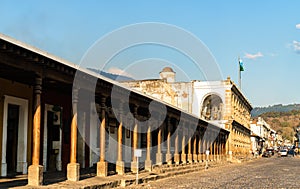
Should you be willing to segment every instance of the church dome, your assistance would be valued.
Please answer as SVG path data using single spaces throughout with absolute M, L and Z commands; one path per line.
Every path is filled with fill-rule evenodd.
M 160 72 L 171 72 L 175 73 L 171 67 L 167 67 L 163 68 L 164 69 Z

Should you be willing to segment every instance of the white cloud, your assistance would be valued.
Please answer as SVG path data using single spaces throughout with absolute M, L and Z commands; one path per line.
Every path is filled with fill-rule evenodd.
M 294 40 L 292 45 L 294 50 L 296 53 L 300 54 L 300 42 L 295 40 Z
M 296 27 L 298 29 L 300 29 L 300 24 L 297 24 Z
M 133 76 L 132 75 L 128 73 L 123 70 L 120 69 L 116 67 L 112 67 L 108 69 L 108 72 L 112 74 L 120 75 L 129 77 L 133 78 Z
M 245 53 L 245 54 L 244 58 L 251 59 L 253 60 L 257 58 L 265 56 L 260 52 L 259 52 L 255 54 Z

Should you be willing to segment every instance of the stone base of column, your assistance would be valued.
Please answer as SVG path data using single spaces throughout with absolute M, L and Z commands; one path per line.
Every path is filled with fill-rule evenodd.
M 131 170 L 133 173 L 137 173 L 138 169 L 137 165 L 137 161 L 132 161 L 131 164 Z
M 180 163 L 180 154 L 174 154 L 174 160 L 175 164 L 179 165 Z
M 194 162 L 198 162 L 198 158 L 197 154 L 193 154 L 193 160 Z
M 152 170 L 152 161 L 150 160 L 146 160 L 145 163 L 145 170 L 149 171 L 150 173 Z
M 39 186 L 43 184 L 43 166 L 39 165 L 31 165 L 30 167 L 29 165 L 28 172 L 28 185 L 33 186 Z
M 183 164 L 186 164 L 187 162 L 187 155 L 185 154 L 181 154 L 181 160 Z
M 206 156 L 204 152 L 202 155 L 202 161 L 205 162 L 206 160 Z
M 198 154 L 197 156 L 198 162 L 202 162 L 202 154 Z
M 117 161 L 116 164 L 116 172 L 120 175 L 126 174 L 125 173 L 125 165 L 124 161 Z
M 172 163 L 172 154 L 171 153 L 167 153 L 166 156 L 166 161 L 168 165 L 172 165 L 173 161 Z
M 107 177 L 108 173 L 108 163 L 104 161 L 102 162 L 97 162 L 97 176 Z
M 232 161 L 232 154 L 228 154 L 227 159 L 227 161 Z
M 162 165 L 163 161 L 163 154 L 161 153 L 156 153 L 156 165 Z
M 193 154 L 189 154 L 187 155 L 188 157 L 188 163 L 192 163 L 193 161 Z
M 78 163 L 69 163 L 67 166 L 67 180 L 72 181 L 79 181 L 80 175 L 80 164 Z

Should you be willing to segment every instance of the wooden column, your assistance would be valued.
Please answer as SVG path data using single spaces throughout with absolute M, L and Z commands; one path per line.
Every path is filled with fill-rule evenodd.
M 209 161 L 213 160 L 212 159 L 212 152 L 213 150 L 212 145 L 213 143 L 211 138 L 212 134 L 210 133 L 209 132 L 209 137 L 208 150 L 210 151 L 209 156 Z
M 181 160 L 183 164 L 186 164 L 187 163 L 187 159 L 185 149 L 185 145 L 186 147 L 185 142 L 186 142 L 185 139 L 186 131 L 185 133 L 185 128 L 183 128 L 182 137 L 182 145 Z
M 133 132 L 133 139 L 132 143 L 133 141 L 132 148 L 132 158 L 131 167 L 131 171 L 135 173 L 135 172 L 139 171 L 137 169 L 137 160 L 135 156 L 134 157 L 134 152 L 137 148 L 138 150 L 138 132 L 137 115 L 137 111 L 138 107 L 136 105 L 134 108 L 134 112 L 133 112 L 135 119 L 134 127 Z
M 78 95 L 79 89 L 77 88 L 73 88 L 72 94 L 73 106 L 72 105 L 73 111 L 73 115 L 71 125 L 71 135 L 70 154 L 70 162 L 67 166 L 67 179 L 71 181 L 79 181 L 80 174 L 79 169 L 80 171 L 80 167 L 79 163 L 77 163 L 76 153 L 77 145 L 77 111 L 78 99 Z
M 118 136 L 118 158 L 116 164 L 116 171 L 119 175 L 123 175 L 125 172 L 125 164 L 123 160 L 123 143 L 122 145 L 123 137 L 123 108 L 123 104 L 121 101 L 119 109 L 119 116 L 118 114 L 119 119 Z
M 167 147 L 166 160 L 168 165 L 171 165 L 172 163 L 172 155 L 170 150 L 171 146 L 171 131 L 172 127 L 171 122 L 171 118 L 169 117 L 168 116 L 167 123 L 168 132 L 167 137 Z
M 107 98 L 103 97 L 101 99 L 101 122 L 99 132 L 100 130 L 100 135 L 99 133 L 100 139 L 100 160 L 101 161 L 97 162 L 97 176 L 101 176 L 106 177 L 108 173 L 108 164 L 105 160 L 105 144 L 106 138 L 105 140 L 106 134 L 106 129 L 105 131 L 106 123 L 106 99 Z
M 35 109 L 33 123 L 33 147 L 32 164 L 35 165 L 39 165 L 40 153 L 40 136 L 41 118 L 41 101 L 42 83 L 42 79 L 40 78 L 36 78 L 36 83 L 34 87 L 34 93 L 35 95 L 34 104 Z
M 122 138 L 123 140 L 122 131 L 122 126 L 123 128 L 122 123 L 122 121 L 120 121 L 118 129 L 118 156 L 117 161 L 122 161 L 123 157 L 122 159 Z
M 175 144 L 174 146 L 175 146 L 174 158 L 175 164 L 179 164 L 180 162 L 180 158 L 179 151 L 178 147 L 179 148 L 178 144 L 179 145 L 178 141 L 179 143 L 179 136 L 178 129 L 180 128 L 177 128 L 176 131 L 175 142 L 174 140 Z
M 152 167 L 151 152 L 151 126 L 149 123 L 147 133 L 147 151 L 145 165 L 145 170 L 150 171 L 152 171 Z
M 37 186 L 39 186 L 43 184 L 43 166 L 39 165 L 40 153 L 40 137 L 41 117 L 41 103 L 42 83 L 42 78 L 40 77 L 36 77 L 35 81 L 34 90 L 34 107 L 33 128 L 33 147 L 32 160 L 32 164 L 33 165 L 29 166 L 28 173 L 28 185 Z
M 187 154 L 188 158 L 188 162 L 191 163 L 193 162 L 192 146 L 192 134 L 190 130 L 189 125 L 188 125 L 187 129 L 188 127 L 188 138 L 189 136 L 188 141 L 188 156 Z
M 77 161 L 76 155 L 77 145 L 77 110 L 74 114 L 73 112 L 73 116 L 71 124 L 71 137 L 70 154 L 70 163 L 76 163 Z
M 197 137 L 195 134 L 193 142 L 193 160 L 194 162 L 198 162 L 197 153 Z
M 202 139 L 203 142 L 202 147 L 202 159 L 204 163 L 206 160 L 206 150 L 208 150 L 207 145 L 207 140 Z M 204 139 L 204 135 L 203 133 L 203 137 Z
M 156 160 L 156 164 L 158 165 L 162 165 L 163 158 L 162 155 L 161 150 L 161 146 L 162 138 L 161 140 L 162 134 L 162 129 L 163 125 L 159 127 L 158 131 L 157 140 L 158 140 L 157 143 L 157 147 Z
M 202 146 L 202 141 L 201 136 L 199 133 L 198 147 L 198 158 L 197 156 L 198 162 L 202 162 L 202 149 L 203 151 Z
M 217 159 L 217 138 L 216 138 L 213 144 L 214 151 L 213 160 L 216 161 Z

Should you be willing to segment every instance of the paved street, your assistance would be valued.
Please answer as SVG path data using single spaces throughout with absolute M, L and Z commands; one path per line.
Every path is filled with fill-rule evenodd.
M 270 158 L 263 158 L 246 163 L 225 165 L 225 166 L 217 168 L 212 168 L 207 170 L 174 177 L 169 178 L 147 183 L 134 188 L 205 188 L 300 188 L 299 176 L 300 174 L 300 158 L 286 157 L 281 157 L 279 158 L 274 156 Z M 133 188 L 131 185 L 130 188 Z

